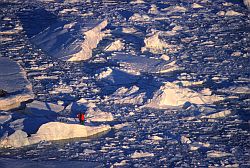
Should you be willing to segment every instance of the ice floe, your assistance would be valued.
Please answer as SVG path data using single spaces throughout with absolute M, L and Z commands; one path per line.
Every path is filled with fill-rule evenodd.
M 103 50 L 108 51 L 120 51 L 124 49 L 125 47 L 124 48 L 124 44 L 121 40 L 117 40 L 115 41 L 109 45 Z
M 143 103 L 146 96 L 144 95 L 147 94 L 139 91 L 139 87 L 135 86 L 131 86 L 130 88 L 122 87 L 118 89 L 111 95 L 105 101 L 111 102 L 117 104 L 132 104 L 136 105 L 137 104 L 141 104 Z
M 244 3 L 249 10 L 250 8 L 250 0 L 243 0 Z
M 136 13 L 128 19 L 131 21 L 138 22 L 147 22 L 151 21 L 151 17 L 145 14 L 142 14 Z
M 33 100 L 34 96 L 32 91 L 32 87 L 30 83 L 26 78 L 26 74 L 20 65 L 16 62 L 4 57 L 0 57 L 0 89 L 2 89 L 8 93 L 4 96 L 0 97 L 0 110 L 9 110 L 20 107 L 22 105 L 26 104 L 26 102 Z
M 233 155 L 232 154 L 220 151 L 216 151 L 212 150 L 214 151 L 208 151 L 207 153 L 207 157 L 214 158 L 219 158 L 229 156 Z
M 132 159 L 136 159 L 146 157 L 152 157 L 155 155 L 152 153 L 140 151 L 138 152 L 139 151 L 135 151 L 131 156 Z
M 167 61 L 158 59 L 154 59 L 141 56 L 136 56 L 120 53 L 119 53 L 110 58 L 113 60 L 113 61 L 119 63 L 120 66 L 125 70 L 128 72 L 135 72 L 135 74 L 146 73 L 165 73 L 175 71 L 180 69 L 176 63 L 175 61 Z
M 161 32 L 155 32 L 144 40 L 145 45 L 146 46 L 141 49 L 142 53 L 143 52 L 148 50 L 153 53 L 156 54 L 170 52 L 174 52 L 180 48 L 178 46 L 169 44 L 162 40 L 160 37 Z
M 85 138 L 90 137 L 108 131 L 112 128 L 108 125 L 92 126 L 85 126 L 77 124 L 69 124 L 58 122 L 48 122 L 50 123 L 43 124 L 38 130 L 36 134 L 32 134 L 29 138 L 28 135 L 24 131 L 18 130 L 9 136 L 5 137 L 2 137 L 0 141 L 0 147 L 18 147 L 25 146 L 41 142 L 42 141 L 50 141 L 67 139 L 78 138 Z
M 168 82 L 161 86 L 160 89 L 155 92 L 153 98 L 150 100 L 148 102 L 144 107 L 160 108 L 161 109 L 167 108 L 169 106 L 181 106 L 188 102 L 196 104 L 210 104 L 217 101 L 223 100 L 223 98 L 219 96 L 213 95 L 212 95 L 210 91 L 200 92 L 196 92 L 190 89 L 183 87 L 177 85 L 169 82 Z
M 225 111 L 216 112 L 211 114 L 207 114 L 206 116 L 202 116 L 202 118 L 210 118 L 208 119 L 222 118 L 226 117 L 232 114 L 233 113 L 229 110 L 225 110 Z
M 102 21 L 91 21 L 83 26 L 75 22 L 71 22 L 59 21 L 53 24 L 49 27 L 44 30 L 31 38 L 31 42 L 32 42 L 44 51 L 53 57 L 59 58 L 63 60 L 74 61 L 81 61 L 90 59 L 92 56 L 92 50 L 97 47 L 98 43 L 106 36 L 106 32 L 102 31 L 108 24 L 107 20 Z M 79 34 L 77 36 L 73 34 Z M 84 41 L 83 39 L 84 36 Z
M 71 58 L 67 61 L 80 61 L 87 60 L 92 57 L 92 50 L 97 47 L 97 46 L 101 40 L 105 37 L 107 32 L 101 30 L 103 29 L 107 26 L 108 22 L 109 21 L 105 20 L 96 25 L 96 26 L 84 33 L 85 37 L 85 39 L 83 43 L 81 45 L 82 49 L 77 53 L 73 54 Z

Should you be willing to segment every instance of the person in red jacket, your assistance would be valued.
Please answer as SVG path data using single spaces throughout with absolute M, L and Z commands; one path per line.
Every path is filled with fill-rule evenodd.
M 80 122 L 80 124 L 84 125 L 84 123 L 85 117 L 83 113 L 81 113 L 77 115 L 78 118 Z

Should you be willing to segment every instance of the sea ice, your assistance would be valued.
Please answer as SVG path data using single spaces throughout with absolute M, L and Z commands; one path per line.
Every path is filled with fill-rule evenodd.
M 25 146 L 41 142 L 42 141 L 48 141 L 59 140 L 75 138 L 85 138 L 109 131 L 112 128 L 108 125 L 92 126 L 85 126 L 77 124 L 69 124 L 57 122 L 48 122 L 50 123 L 43 124 L 38 130 L 36 134 L 32 134 L 29 138 L 26 132 L 19 130 L 15 131 L 14 133 L 9 136 L 5 137 L 2 137 L 0 141 L 0 147 L 18 147 Z
M 183 87 L 177 85 L 169 82 L 168 82 L 161 86 L 159 90 L 155 92 L 153 98 L 150 100 L 148 102 L 144 107 L 148 107 L 155 108 L 163 109 L 168 107 L 171 106 L 181 106 L 188 102 L 196 104 L 210 104 L 217 101 L 223 100 L 223 98 L 219 96 L 213 95 L 211 95 L 211 92 L 206 91 L 206 93 L 202 92 L 196 92 L 190 89 Z
M 0 110 L 9 110 L 20 107 L 22 104 L 26 104 L 29 101 L 33 100 L 34 96 L 32 91 L 32 87 L 30 83 L 26 78 L 26 74 L 20 65 L 16 62 L 4 57 L 0 57 L 0 89 L 6 90 L 7 94 L 7 95 L 3 97 L 0 97 Z
M 135 151 L 131 156 L 132 159 L 136 159 L 146 157 L 152 157 L 155 155 L 152 153 L 140 151 L 138 152 L 139 151 Z
M 125 47 L 124 48 L 124 44 L 121 40 L 117 40 L 115 41 L 109 45 L 103 50 L 108 51 L 120 51 L 124 49 Z
M 161 32 L 154 32 L 153 34 L 146 38 L 145 37 L 144 44 L 145 42 L 145 47 L 142 47 L 141 50 L 143 52 L 148 50 L 153 53 L 156 54 L 162 54 L 168 52 L 173 52 L 178 51 L 176 50 L 180 48 L 178 46 L 169 44 L 162 40 L 160 37 Z

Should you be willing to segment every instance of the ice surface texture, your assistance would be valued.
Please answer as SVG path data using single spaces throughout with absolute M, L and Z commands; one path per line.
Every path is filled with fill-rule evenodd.
M 0 97 L 0 110 L 10 110 L 14 108 L 18 108 L 21 104 L 31 100 L 35 97 L 34 96 L 32 92 L 32 87 L 26 77 L 26 74 L 19 64 L 14 61 L 13 61 L 8 58 L 0 57 L 0 89 L 7 91 L 7 95 L 4 97 Z

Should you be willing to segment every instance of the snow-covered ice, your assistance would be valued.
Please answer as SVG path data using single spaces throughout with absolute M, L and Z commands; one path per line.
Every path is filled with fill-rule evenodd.
M 25 71 L 22 68 L 17 62 L 13 61 L 8 58 L 0 57 L 0 88 L 7 92 L 7 95 L 3 97 L 0 97 L 0 110 L 9 110 L 20 107 L 23 104 L 27 102 L 32 100 L 34 97 L 32 90 L 32 86 L 28 80 L 27 79 Z
M 186 1 L 135 0 L 131 1 L 99 0 L 62 0 L 32 1 L 4 0 L 0 6 L 0 65 L 0 74 L 6 71 L 5 58 L 17 66 L 19 77 L 9 74 L 0 77 L 0 100 L 8 101 L 8 97 L 28 91 L 33 97 L 22 104 L 21 108 L 12 108 L 8 110 L 0 110 L 0 127 L 1 147 L 11 147 L 0 150 L 0 166 L 5 167 L 54 167 L 158 167 L 249 167 L 249 89 L 249 40 L 248 36 L 249 16 L 248 1 L 219 0 L 215 1 L 204 0 Z M 18 91 L 11 92 L 4 88 L 1 82 L 6 83 L 7 76 L 11 78 Z M 81 125 L 77 116 L 80 112 L 85 114 L 85 124 Z M 17 70 L 10 65 L 12 71 Z M 87 161 L 91 166 L 84 165 Z
M 205 92 L 196 92 L 190 89 L 183 87 L 177 85 L 172 83 L 167 82 L 162 86 L 161 86 L 159 90 L 155 92 L 153 98 L 150 100 L 148 102 L 144 107 L 158 108 L 161 109 L 167 108 L 170 106 L 181 106 L 188 102 L 196 104 L 210 104 L 214 102 L 223 100 L 225 98 L 215 95 L 211 94 L 209 90 L 204 93 Z

